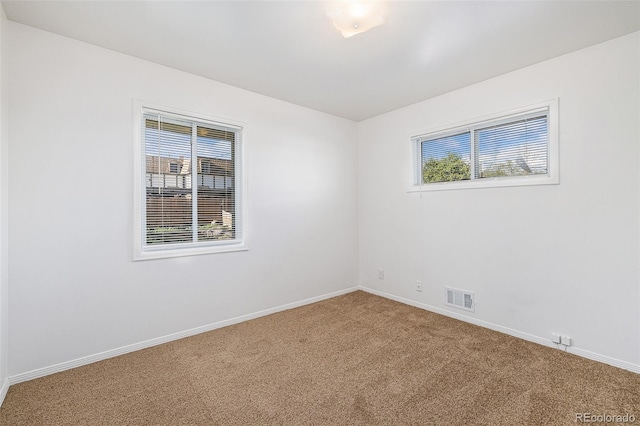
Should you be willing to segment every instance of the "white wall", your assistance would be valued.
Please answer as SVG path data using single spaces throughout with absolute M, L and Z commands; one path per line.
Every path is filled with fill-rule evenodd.
M 356 124 L 345 120 L 14 23 L 7 22 L 6 53 L 8 58 L 9 132 L 11 167 L 9 173 L 9 260 L 10 320 L 9 375 L 13 376 L 131 344 L 357 286 Z M 248 227 L 250 251 L 139 262 L 132 262 L 132 102 L 135 98 L 246 123 L 245 141 L 248 157 Z
M 571 351 L 640 372 L 639 213 L 639 180 L 640 49 L 638 32 L 428 100 L 359 123 L 359 279 L 363 286 L 415 304 L 452 315 L 463 314 L 464 319 L 544 343 L 557 331 L 575 339 Z M 560 185 L 524 187 L 407 193 L 411 180 L 411 159 L 410 134 L 544 101 L 559 97 L 560 149 Z M 444 285 L 475 291 L 477 304 L 475 315 L 444 307 Z M 424 280 L 424 292 L 415 292 L 415 280 Z M 377 280 L 377 267 L 386 270 L 385 280 Z
M 7 122 L 6 118 L 7 110 L 7 100 L 5 94 L 5 80 L 6 74 L 4 70 L 5 65 L 4 56 L 4 28 L 6 24 L 6 17 L 0 4 L 0 405 L 8 389 L 8 371 L 7 367 L 8 351 L 8 277 L 7 248 L 8 237 L 7 216 L 7 197 L 8 193 L 7 184 L 8 159 L 7 154 Z

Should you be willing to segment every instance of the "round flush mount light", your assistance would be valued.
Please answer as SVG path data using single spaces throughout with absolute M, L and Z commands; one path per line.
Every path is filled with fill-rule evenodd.
M 331 20 L 336 28 L 340 31 L 344 38 L 348 38 L 367 31 L 384 23 L 384 20 L 381 1 L 345 1 L 334 5 L 331 9 L 326 12 L 326 16 Z

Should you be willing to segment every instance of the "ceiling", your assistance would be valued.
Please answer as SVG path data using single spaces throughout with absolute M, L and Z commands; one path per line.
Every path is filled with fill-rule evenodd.
M 640 30 L 640 1 L 422 1 L 384 2 L 386 24 L 345 40 L 324 15 L 336 2 L 300 1 L 2 1 L 2 5 L 9 20 L 35 27 L 276 98 L 352 120 L 358 121 L 576 50 Z

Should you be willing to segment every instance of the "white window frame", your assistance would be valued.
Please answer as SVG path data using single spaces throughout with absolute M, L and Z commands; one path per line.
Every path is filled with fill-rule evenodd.
M 133 100 L 133 179 L 134 184 L 133 199 L 133 260 L 136 261 L 177 257 L 243 251 L 248 250 L 247 244 L 246 203 L 246 175 L 245 166 L 246 152 L 244 140 L 246 136 L 246 126 L 242 123 L 226 119 L 222 119 L 198 113 L 139 100 Z M 167 245 L 149 246 L 145 245 L 146 191 L 146 164 L 143 125 L 144 113 L 158 113 L 179 119 L 193 121 L 207 125 L 232 129 L 237 131 L 234 154 L 235 174 L 234 179 L 236 186 L 236 221 L 238 228 L 239 238 L 232 240 L 210 241 L 183 243 Z
M 521 186 L 559 184 L 558 114 L 558 98 L 549 101 L 490 115 L 456 124 L 437 127 L 426 131 L 414 132 L 410 135 L 412 155 L 412 182 L 408 192 L 421 192 L 449 190 Z M 547 173 L 521 176 L 508 176 L 488 178 L 480 178 L 458 181 L 431 183 L 422 183 L 422 170 L 421 143 L 426 139 L 433 139 L 470 131 L 478 130 L 489 126 L 508 123 L 533 113 L 547 110 L 548 124 L 548 156 Z M 475 163 L 475 151 L 472 145 L 471 164 Z

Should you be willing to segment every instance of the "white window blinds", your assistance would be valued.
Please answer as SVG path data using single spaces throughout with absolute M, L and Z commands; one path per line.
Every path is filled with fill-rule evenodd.
M 461 183 L 454 184 L 450 182 L 468 181 L 470 185 L 479 185 L 478 181 L 493 182 L 498 186 L 502 182 L 508 184 L 527 184 L 527 179 L 521 178 L 529 175 L 531 184 L 557 182 L 557 158 L 554 161 L 556 169 L 550 170 L 551 139 L 550 134 L 550 107 L 545 106 L 480 122 L 471 123 L 458 127 L 418 136 L 413 138 L 419 158 L 415 184 L 443 188 L 450 184 L 460 188 Z M 539 178 L 549 177 L 553 174 L 554 180 L 543 181 Z M 557 142 L 555 142 L 553 151 L 557 156 Z M 512 183 L 515 179 L 522 183 Z
M 144 111 L 142 129 L 145 190 L 143 208 L 143 249 L 161 249 L 168 246 L 172 247 L 227 243 L 241 240 L 242 220 L 237 184 L 238 169 L 237 154 L 240 129 L 190 119 L 186 117 L 155 111 Z
M 423 183 L 431 183 L 466 180 L 471 179 L 471 140 L 469 131 L 462 133 L 426 140 L 421 143 L 421 152 L 422 164 L 421 171 Z
M 526 117 L 510 122 L 479 129 L 475 133 L 477 151 L 476 178 L 484 178 L 510 176 L 521 176 L 535 174 L 546 174 L 548 170 L 548 143 L 547 116 L 545 112 L 545 114 Z

